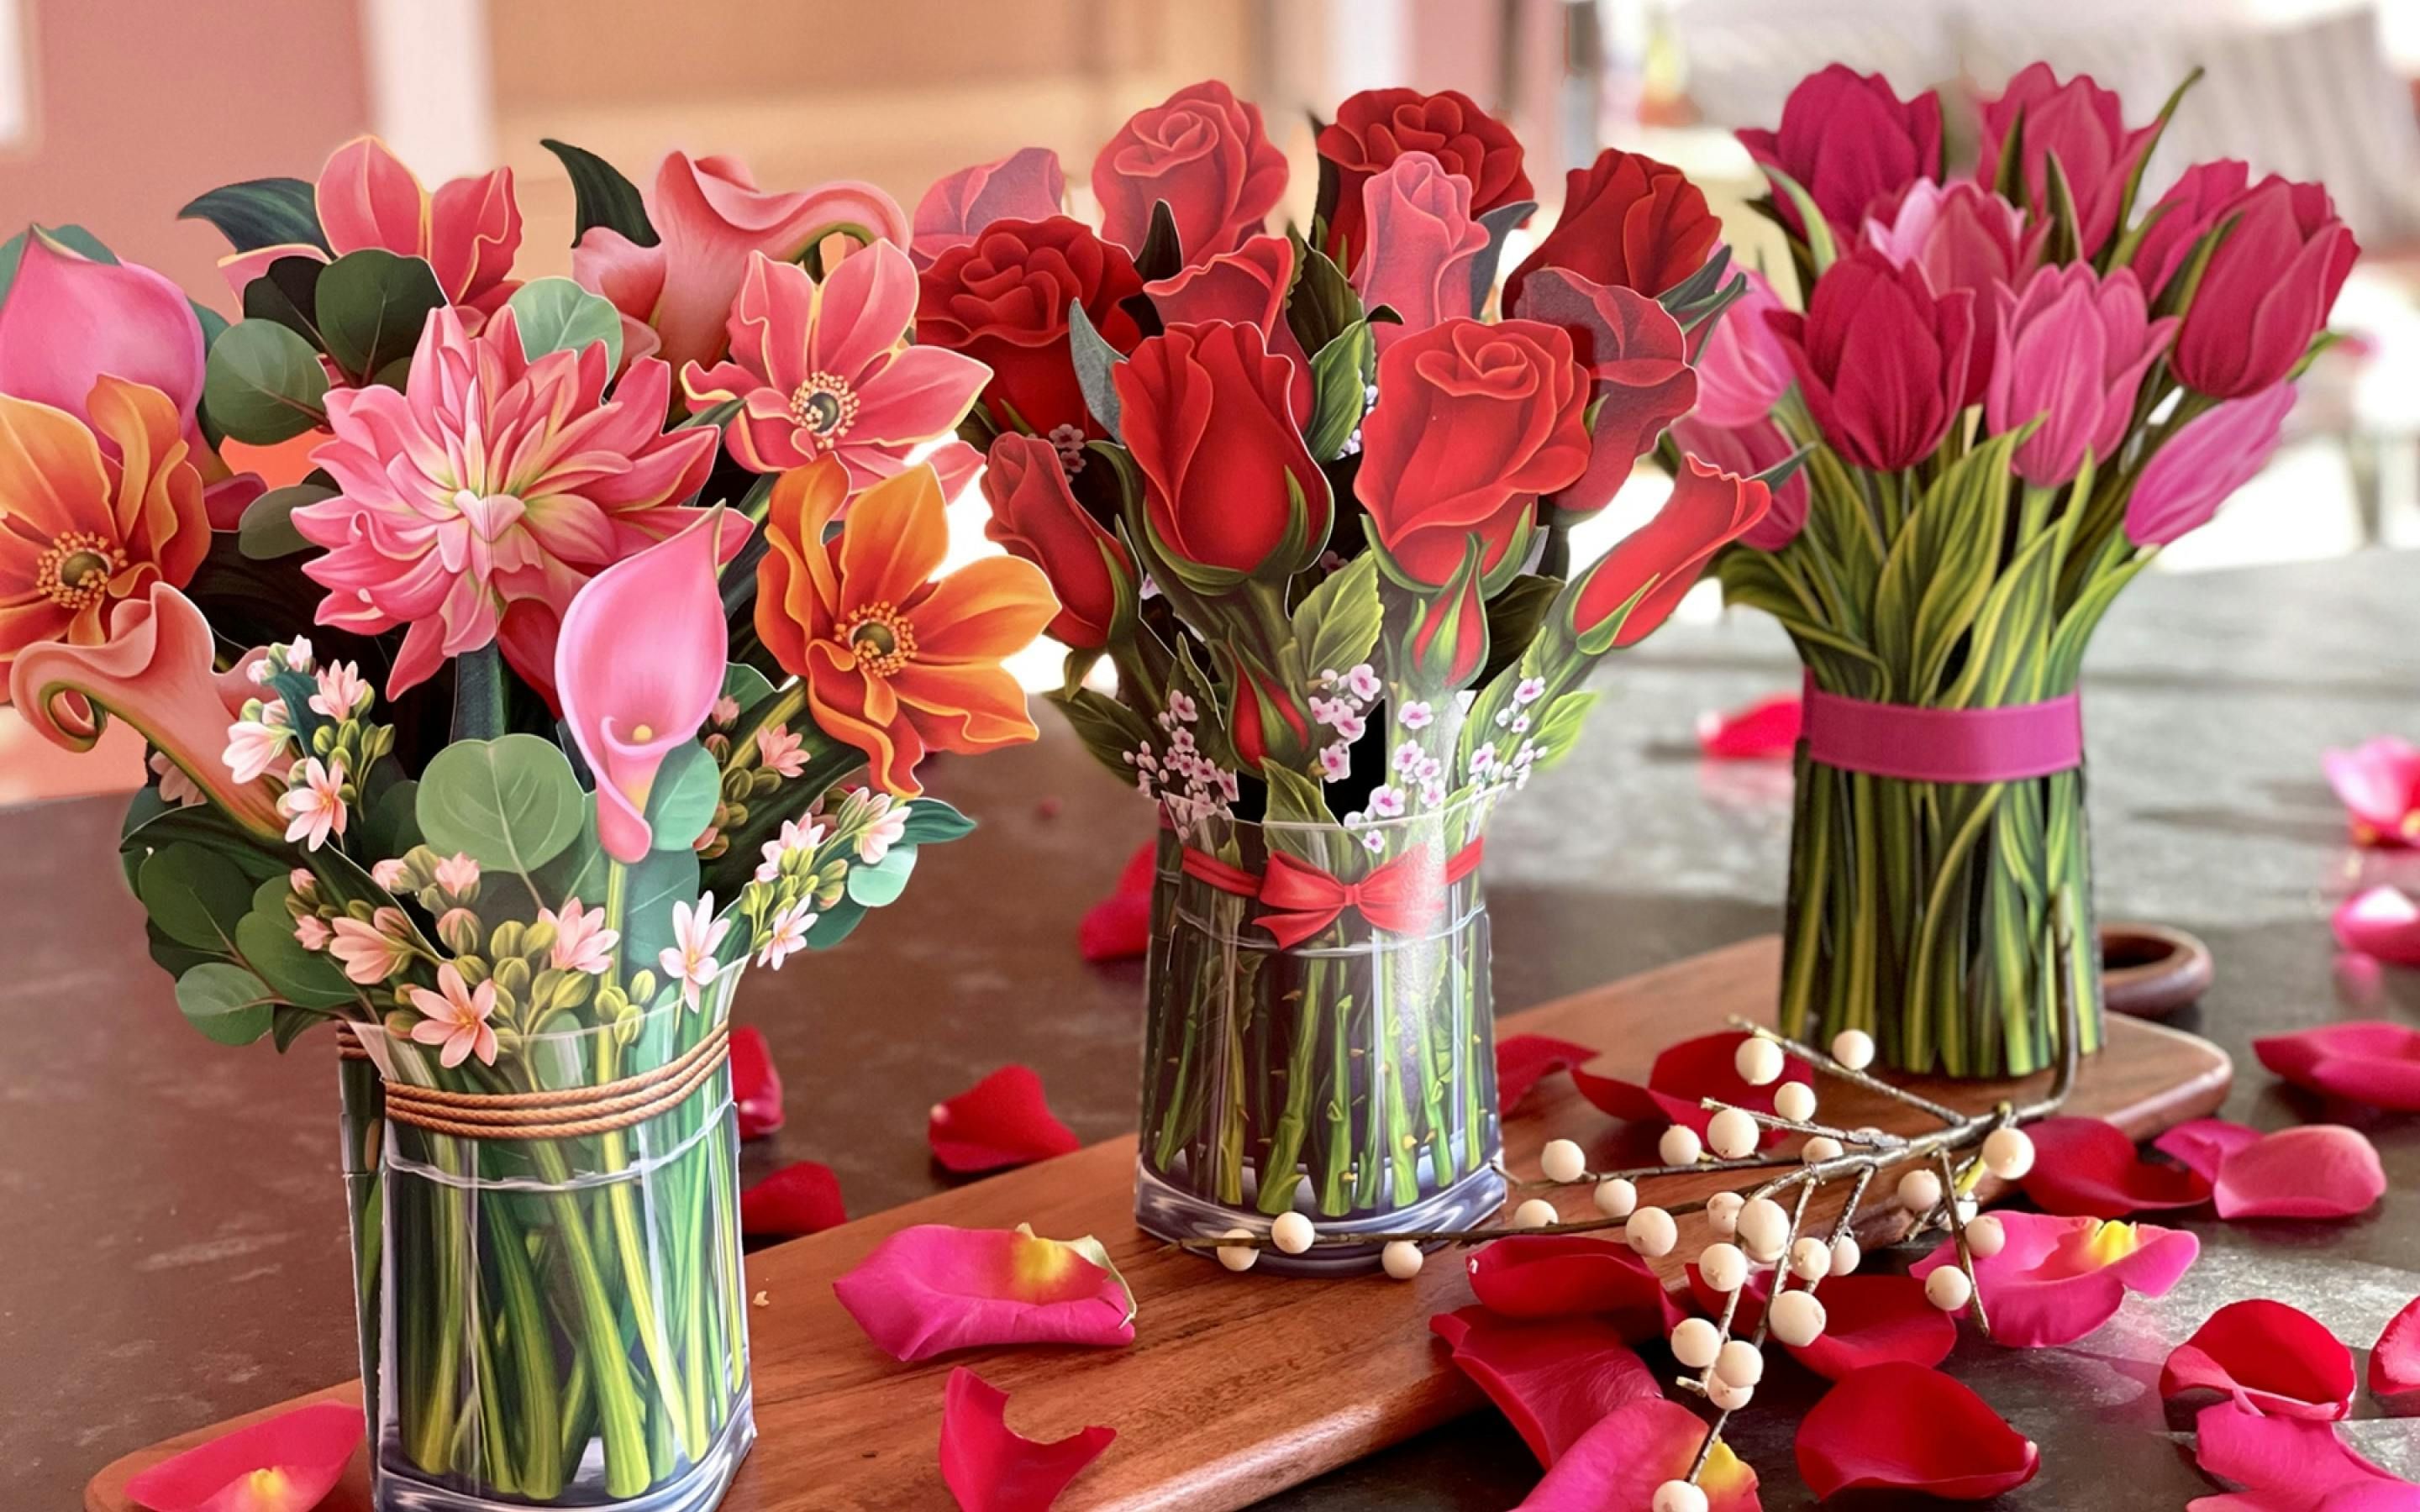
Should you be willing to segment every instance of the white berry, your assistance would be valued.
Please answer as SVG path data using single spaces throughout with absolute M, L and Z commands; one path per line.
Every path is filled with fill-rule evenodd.
M 1828 1321 L 1822 1303 L 1811 1292 L 1793 1290 L 1782 1293 L 1772 1300 L 1767 1312 L 1768 1325 L 1773 1335 L 1786 1345 L 1801 1349 L 1812 1344 L 1823 1333 Z
M 1839 1141 L 1830 1136 L 1815 1135 L 1807 1139 L 1802 1149 L 1802 1156 L 1807 1164 L 1815 1164 L 1838 1158 L 1845 1152 Z
M 1269 1238 L 1276 1248 L 1286 1255 L 1300 1255 L 1311 1247 L 1316 1236 L 1315 1227 L 1307 1216 L 1297 1211 L 1288 1211 L 1278 1216 L 1270 1227 Z
M 1999 1218 L 1991 1214 L 1979 1214 L 1965 1225 L 1964 1233 L 1970 1253 L 1977 1258 L 1987 1258 L 1999 1254 L 2006 1244 L 2006 1231 Z
M 1541 1154 L 1541 1170 L 1547 1180 L 1560 1183 L 1577 1182 L 1586 1171 L 1585 1152 L 1577 1143 L 1569 1139 L 1559 1138 L 1547 1142 Z
M 1657 1487 L 1651 1503 L 1651 1512 L 1707 1512 L 1710 1504 L 1707 1495 L 1700 1488 L 1688 1481 L 1676 1479 L 1665 1482 Z
M 1692 1370 L 1705 1370 L 1714 1364 L 1723 1342 L 1720 1332 L 1714 1323 L 1704 1318 L 1689 1318 L 1675 1326 L 1670 1335 L 1670 1347 L 1676 1360 L 1683 1366 Z
M 1714 1194 L 1706 1200 L 1705 1213 L 1709 1228 L 1718 1237 L 1729 1238 L 1735 1234 L 1738 1218 L 1745 1200 L 1739 1193 L 1727 1191 Z
M 1753 1387 L 1761 1382 L 1763 1366 L 1762 1355 L 1754 1344 L 1745 1339 L 1732 1339 L 1722 1347 L 1714 1368 L 1717 1379 L 1734 1387 Z
M 1871 1036 L 1862 1030 L 1845 1029 L 1836 1036 L 1831 1044 L 1832 1057 L 1842 1065 L 1854 1071 L 1861 1071 L 1869 1066 L 1875 1057 L 1875 1046 Z
M 1794 1081 L 1784 1083 L 1775 1089 L 1775 1111 L 1783 1118 L 1805 1123 L 1813 1118 L 1817 1109 L 1817 1097 L 1811 1086 L 1807 1083 Z
M 1223 1266 L 1232 1272 L 1240 1273 L 1249 1271 L 1256 1264 L 1259 1257 L 1259 1249 L 1250 1243 L 1220 1245 L 1216 1252 Z M 1239 1227 L 1228 1230 L 1221 1238 L 1231 1240 L 1249 1241 L 1254 1237 L 1249 1229 Z
M 1972 1285 L 1963 1270 L 1954 1265 L 1943 1265 L 1926 1277 L 1925 1289 L 1928 1300 L 1937 1308 L 1946 1312 L 1956 1312 L 1964 1308 L 1972 1298 Z
M 2022 1130 L 2012 1126 L 1993 1131 L 1983 1141 L 1981 1154 L 1984 1165 L 1995 1177 L 2011 1181 L 2020 1180 L 2031 1170 L 2035 1163 L 2036 1151 L 2032 1139 Z
M 1381 1254 L 1382 1265 L 1388 1276 L 1400 1281 L 1407 1281 L 1417 1276 L 1423 1269 L 1425 1255 L 1418 1244 L 1404 1241 L 1395 1241 L 1385 1244 Z
M 1761 1197 L 1745 1204 L 1740 1212 L 1736 1229 L 1739 1240 L 1751 1257 L 1765 1262 L 1777 1258 L 1789 1235 L 1790 1215 L 1773 1199 Z
M 1668 1256 L 1677 1244 L 1678 1235 L 1677 1225 L 1671 1215 L 1663 1209 L 1652 1206 L 1638 1209 L 1631 1214 L 1625 1225 L 1624 1235 L 1626 1241 L 1636 1252 L 1652 1258 Z
M 1761 1037 L 1751 1036 L 1741 1042 L 1735 1053 L 1735 1068 L 1742 1078 L 1752 1086 L 1768 1086 L 1779 1079 L 1785 1068 L 1785 1056 L 1778 1045 Z
M 1665 1131 L 1659 1141 L 1659 1155 L 1664 1165 L 1676 1166 L 1696 1165 L 1702 1151 L 1701 1140 L 1696 1132 L 1686 1125 L 1674 1124 Z
M 1929 1169 L 1915 1169 L 1903 1175 L 1897 1186 L 1897 1196 L 1901 1207 L 1911 1212 L 1919 1215 L 1931 1212 L 1942 1200 L 1942 1184 L 1938 1176 Z
M 1740 1108 L 1726 1108 L 1715 1113 L 1709 1123 L 1707 1140 L 1716 1156 L 1732 1160 L 1745 1158 L 1756 1149 L 1761 1136 L 1761 1130 L 1752 1116 Z
M 1708 1378 L 1705 1383 L 1707 1398 L 1717 1409 L 1724 1412 L 1735 1412 L 1745 1409 L 1752 1399 L 1754 1392 L 1752 1387 L 1733 1385 L 1715 1375 Z
M 1520 1203 L 1512 1215 L 1512 1224 L 1516 1228 L 1528 1229 L 1542 1228 L 1559 1222 L 1559 1215 L 1554 1204 L 1543 1198 L 1530 1198 Z
M 1738 1247 L 1729 1242 L 1717 1242 L 1707 1246 L 1701 1253 L 1698 1261 L 1698 1271 L 1702 1281 L 1714 1291 L 1724 1293 L 1735 1291 L 1746 1282 L 1749 1269 L 1746 1257 Z
M 1832 1257 L 1830 1248 L 1822 1239 L 1807 1235 L 1797 1240 L 1791 1250 L 1791 1270 L 1803 1280 L 1812 1281 L 1821 1280 L 1830 1273 Z
M 1593 1201 L 1600 1213 L 1608 1218 L 1625 1218 L 1636 1209 L 1637 1194 L 1635 1184 L 1626 1179 L 1613 1178 L 1598 1183 L 1594 1189 Z
M 1854 1273 L 1861 1262 L 1862 1255 L 1861 1247 L 1853 1236 L 1843 1234 L 1833 1243 L 1830 1274 L 1844 1275 Z

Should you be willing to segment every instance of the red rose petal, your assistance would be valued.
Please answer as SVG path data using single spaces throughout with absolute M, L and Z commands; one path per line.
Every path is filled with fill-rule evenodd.
M 2228 1155 L 2258 1142 L 2262 1134 L 2246 1125 L 2216 1118 L 2191 1120 L 2165 1132 L 2153 1141 L 2153 1149 L 2168 1155 L 2205 1179 L 2215 1182 L 2222 1164 Z
M 1828 1499 L 1844 1489 L 1904 1488 L 1947 1500 L 1978 1502 L 2032 1480 L 2040 1466 L 2037 1446 L 2008 1425 L 1972 1390 L 1938 1370 L 1901 1361 L 1869 1365 L 1842 1379 L 1806 1414 L 1796 1434 L 1796 1457 L 1802 1477 L 1818 1499 Z
M 2122 1217 L 2133 1212 L 2195 1206 L 2211 1199 L 2211 1181 L 2193 1170 L 2139 1160 L 2133 1140 L 2113 1124 L 2099 1119 L 2055 1117 L 2027 1125 L 2038 1157 L 2022 1184 L 2026 1196 L 2047 1212 L 2064 1216 Z
M 782 1084 L 763 1034 L 753 1026 L 738 1026 L 730 1031 L 728 1048 L 733 1093 L 740 1138 L 749 1139 L 773 1134 L 783 1127 L 785 1117 Z
M 334 1488 L 365 1435 L 365 1414 L 359 1405 L 322 1403 L 302 1407 L 220 1436 L 132 1476 L 124 1489 L 130 1500 L 155 1512 L 298 1512 L 317 1505 Z
M 1741 1031 L 1727 1031 L 1685 1040 L 1664 1050 L 1654 1060 L 1645 1088 L 1618 1078 L 1574 1070 L 1574 1084 L 1593 1105 L 1617 1118 L 1686 1124 L 1702 1136 L 1713 1115 L 1701 1105 L 1701 1099 L 1714 1098 L 1758 1112 L 1772 1113 L 1774 1090 L 1784 1081 L 1812 1082 L 1812 1068 L 1795 1057 L 1786 1057 L 1783 1076 L 1772 1086 L 1753 1087 L 1738 1074 L 1734 1061 L 1737 1046 L 1749 1036 Z M 1768 1147 L 1789 1136 L 1774 1130 L 1763 1140 Z
M 1757 760 L 1792 756 L 1803 727 L 1801 697 L 1793 692 L 1773 695 L 1735 710 L 1721 712 L 1708 711 L 1698 717 L 1697 735 L 1701 754 L 1712 760 Z
M 1113 893 L 1086 912 L 1079 925 L 1078 942 L 1083 960 L 1095 963 L 1139 958 L 1147 953 L 1149 944 L 1150 903 L 1156 880 L 1156 840 L 1139 845 L 1122 872 Z
M 2355 1021 L 2254 1040 L 2252 1047 L 2265 1068 L 2295 1085 L 2358 1103 L 2398 1111 L 2420 1111 L 2420 1028 L 2384 1021 Z
M 1631 1339 L 1658 1339 L 1687 1315 L 1649 1263 L 1626 1245 L 1580 1235 L 1510 1236 L 1478 1248 L 1468 1259 L 1469 1284 L 1481 1304 L 1500 1317 L 1519 1319 L 1603 1314 Z
M 2332 1423 L 2258 1415 L 2226 1401 L 2203 1409 L 2196 1418 L 2196 1462 L 2205 1473 L 2244 1488 L 2244 1496 L 2198 1499 L 2193 1508 L 2226 1507 L 2244 1512 L 2317 1512 L 2323 1507 L 2337 1512 L 2359 1505 L 2368 1512 L 2398 1505 L 2393 1499 L 2370 1500 L 2398 1488 L 2410 1494 L 2400 1512 L 2420 1506 L 2420 1489 L 2412 1488 L 2349 1449 Z M 2348 1492 L 2355 1493 L 2350 1501 L 2335 1499 Z
M 1514 1512 L 1645 1512 L 1658 1485 L 1685 1475 L 1708 1430 L 1708 1425 L 1685 1406 L 1658 1397 L 1642 1397 L 1618 1406 L 1586 1432 L 1555 1464 Z M 1757 1478 L 1754 1470 L 1717 1441 L 1698 1481 L 1708 1499 L 1709 1512 L 1758 1512 Z
M 2414 1297 L 2385 1326 L 2372 1350 L 2367 1377 L 2368 1389 L 2374 1396 L 2388 1397 L 2420 1391 L 2420 1297 Z
M 2420 904 L 2393 886 L 2380 886 L 2348 899 L 2334 913 L 2332 922 L 2336 939 L 2346 949 L 2402 966 L 2420 966 Z
M 1583 1065 L 1597 1054 L 1594 1049 L 1544 1035 L 1520 1034 L 1500 1040 L 1495 1044 L 1499 1108 L 1504 1115 L 1512 1112 L 1545 1075 Z
M 1005 1425 L 1006 1395 L 964 1366 L 954 1368 L 945 1388 L 939 1451 L 942 1478 L 963 1512 L 1046 1512 L 1070 1481 L 1110 1445 L 1117 1433 L 1110 1427 L 1094 1425 L 1058 1441 L 1040 1442 L 1018 1435 Z
M 1772 1279 L 1772 1272 L 1755 1269 L 1742 1288 L 1738 1304 L 1731 1313 L 1731 1332 L 1736 1335 L 1750 1335 L 1761 1323 Z M 1692 1300 L 1708 1318 L 1719 1321 L 1723 1317 L 1729 1294 L 1717 1290 L 1707 1283 L 1694 1261 L 1684 1265 L 1684 1273 Z
M 1823 1281 L 1815 1294 L 1827 1314 L 1825 1331 L 1808 1347 L 1785 1346 L 1792 1356 L 1818 1374 L 1836 1381 L 1872 1365 L 1897 1361 L 1926 1366 L 1936 1365 L 1954 1350 L 1959 1333 L 1956 1319 L 1930 1304 L 1921 1282 L 1900 1274 L 1854 1273 Z
M 902 1229 L 882 1242 L 862 1261 L 832 1284 L 837 1298 L 876 1345 L 902 1361 L 921 1360 L 954 1350 L 985 1345 L 1034 1343 L 1122 1346 L 1133 1340 L 1133 1297 L 1095 1241 L 1055 1242 L 1021 1229 L 974 1229 L 927 1224 Z
M 801 1161 L 782 1167 L 742 1192 L 739 1203 L 743 1236 L 791 1239 L 837 1227 L 848 1221 L 835 1174 L 825 1165 Z
M 2384 1194 L 2386 1181 L 2377 1150 L 2365 1134 L 2341 1125 L 2303 1125 L 2273 1133 L 2225 1158 L 2212 1194 L 2218 1217 L 2229 1220 L 2257 1218 L 2337 1219 L 2366 1212 Z
M 1048 1110 L 1039 1075 L 1027 1066 L 1011 1064 L 988 1075 L 970 1090 L 933 1107 L 928 1123 L 928 1141 L 935 1156 L 944 1167 L 958 1173 L 974 1173 L 1030 1164 L 1080 1149 L 1077 1136 Z
M 1564 1318 L 1549 1321 L 1507 1319 L 1476 1305 L 1431 1318 L 1431 1330 L 1451 1347 L 1453 1364 L 1480 1387 L 1515 1428 L 1543 1465 L 1549 1466 L 1610 1411 L 1627 1401 L 1661 1396 L 1652 1373 L 1615 1326 L 1595 1318 Z
M 1999 1254 L 1975 1261 L 1978 1280 L 1990 1317 L 1993 1342 L 2009 1347 L 2034 1348 L 2068 1344 L 2097 1330 L 2118 1313 L 2129 1290 L 2154 1297 L 2165 1294 L 2198 1257 L 2198 1241 L 2192 1233 L 2149 1225 L 2004 1211 L 1997 1212 L 2006 1239 Z M 1909 1271 L 1919 1282 L 1941 1265 L 1955 1263 L 1954 1242 L 1946 1241 Z
M 2185 1342 L 2168 1354 L 2160 1378 L 2161 1396 L 2169 1398 L 2198 1388 L 2223 1392 L 2246 1410 L 2273 1416 L 2332 1420 L 2346 1415 L 2356 1382 L 2351 1351 L 2320 1322 L 2294 1306 L 2266 1299 L 2251 1299 L 2222 1306 Z

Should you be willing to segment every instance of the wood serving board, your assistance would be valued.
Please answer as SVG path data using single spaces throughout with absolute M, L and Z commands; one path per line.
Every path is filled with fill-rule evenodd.
M 1059 1500 L 1062 1512 L 1227 1511 L 1440 1425 L 1483 1401 L 1432 1342 L 1428 1317 L 1472 1302 L 1460 1250 L 1440 1250 L 1415 1282 L 1239 1275 L 1142 1237 L 1130 1218 L 1136 1144 L 1131 1134 L 750 1255 L 755 1412 L 761 1437 L 723 1503 L 724 1512 L 863 1512 L 952 1507 L 936 1458 L 943 1381 L 962 1364 L 1011 1396 L 1011 1427 L 1031 1437 L 1055 1440 L 1097 1421 L 1115 1427 L 1118 1440 Z M 908 1366 L 876 1350 L 836 1302 L 830 1284 L 894 1230 L 920 1223 L 1002 1228 L 1022 1221 L 1046 1236 L 1096 1235 L 1107 1243 L 1140 1303 L 1135 1344 L 1115 1350 L 1032 1348 L 971 1350 Z M 1770 1019 L 1780 945 L 1770 937 L 1737 945 L 1502 1019 L 1498 1035 L 1544 1034 L 1605 1048 L 1591 1069 L 1642 1080 L 1656 1049 L 1722 1026 L 1727 1014 Z M 2067 1111 L 2109 1119 L 2139 1139 L 2215 1109 L 2232 1079 L 2227 1055 L 2196 1037 L 2113 1014 L 2104 1050 L 2086 1063 Z M 1505 1126 L 1505 1156 L 1514 1172 L 1533 1172 L 1544 1141 L 1556 1134 L 1581 1139 L 1595 1168 L 1652 1163 L 1654 1131 L 1626 1127 L 1598 1112 L 1558 1075 L 1541 1085 Z M 132 1512 L 123 1488 L 133 1473 L 228 1429 L 313 1400 L 358 1400 L 355 1381 L 134 1452 L 105 1468 L 86 1488 L 88 1512 Z M 1925 1123 L 1900 1105 L 1825 1081 L 1823 1119 L 1913 1131 Z M 2024 1083 L 1914 1083 L 1941 1103 L 1978 1109 L 2045 1087 L 2047 1075 Z M 322 1512 L 369 1512 L 365 1457 L 360 1455 Z M 1660 1181 L 1655 1197 L 1675 1204 L 1735 1183 L 1713 1175 Z M 1680 1285 L 1682 1262 L 1707 1242 L 1700 1216 L 1683 1219 L 1681 1246 L 1658 1267 Z M 1594 1216 L 1586 1190 L 1571 1190 L 1561 1205 L 1571 1218 Z

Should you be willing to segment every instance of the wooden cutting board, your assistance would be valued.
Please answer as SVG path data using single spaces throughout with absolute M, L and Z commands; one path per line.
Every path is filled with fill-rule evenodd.
M 1406 1439 L 1482 1404 L 1430 1338 L 1427 1318 L 1472 1301 L 1459 1250 L 1439 1251 L 1416 1282 L 1241 1275 L 1145 1239 L 1130 1221 L 1136 1140 L 1127 1136 L 944 1193 L 750 1256 L 755 1409 L 761 1437 L 723 1504 L 724 1512 L 866 1512 L 952 1507 L 936 1458 L 943 1381 L 961 1364 L 1010 1395 L 1010 1426 L 1032 1438 L 1056 1439 L 1096 1422 L 1115 1427 L 1119 1439 L 1060 1499 L 1062 1512 L 1226 1511 Z M 1136 1342 L 1125 1350 L 1015 1349 L 975 1350 L 906 1366 L 875 1350 L 835 1301 L 830 1284 L 895 1229 L 927 1222 L 998 1228 L 1022 1222 L 1047 1237 L 1097 1236 L 1107 1243 L 1140 1303 Z M 1780 947 L 1772 937 L 1741 944 L 1504 1018 L 1498 1035 L 1544 1034 L 1603 1048 L 1591 1069 L 1639 1079 L 1661 1046 L 1720 1027 L 1729 1013 L 1770 1020 Z M 2232 1064 L 2217 1046 L 2164 1026 L 2112 1015 L 2104 1051 L 2087 1062 L 2067 1111 L 2109 1119 L 2139 1139 L 2213 1110 L 2226 1094 Z M 1558 1134 L 1582 1140 L 1595 1167 L 1652 1163 L 1653 1132 L 1628 1128 L 1598 1112 L 1556 1075 L 1536 1090 L 1505 1126 L 1506 1161 L 1516 1173 L 1533 1173 L 1542 1144 Z M 358 1400 L 355 1381 L 132 1453 L 101 1471 L 85 1491 L 88 1512 L 130 1512 L 124 1483 L 146 1466 L 231 1428 L 313 1400 Z M 1821 1086 L 1827 1120 L 1913 1131 L 1924 1123 L 1900 1105 L 1827 1081 Z M 2048 1075 L 2024 1083 L 1914 1083 L 1939 1102 L 1979 1109 L 2046 1087 Z M 360 1456 L 322 1512 L 369 1512 L 365 1457 Z M 1730 1185 L 1711 1176 L 1659 1182 L 1652 1195 L 1672 1204 Z M 1707 1239 L 1694 1215 L 1664 1269 L 1672 1279 Z M 1569 1217 L 1593 1216 L 1586 1191 L 1573 1190 L 1563 1205 Z

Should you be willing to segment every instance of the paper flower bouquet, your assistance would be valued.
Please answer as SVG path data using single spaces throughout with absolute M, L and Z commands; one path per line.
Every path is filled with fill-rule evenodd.
M 921 851 L 970 826 L 917 784 L 927 750 L 979 752 L 1034 735 L 1002 658 L 1031 640 L 1056 611 L 1040 572 L 1007 558 L 937 579 L 945 545 L 940 481 L 909 452 L 951 429 L 985 378 L 978 363 L 908 344 L 915 285 L 896 209 L 854 185 L 780 198 L 780 213 L 715 220 L 743 191 L 680 198 L 706 171 L 675 159 L 651 202 L 580 154 L 583 220 L 602 203 L 617 219 L 582 239 L 656 272 L 625 310 L 567 280 L 510 280 L 520 225 L 506 172 L 424 191 L 376 142 L 341 148 L 317 186 L 277 179 L 226 187 L 194 206 L 230 236 L 245 318 L 229 328 L 80 233 L 35 231 L 10 245 L 0 324 L 1 652 L 18 711 L 55 742 L 88 747 L 112 717 L 142 732 L 156 778 L 128 812 L 121 858 L 185 1017 L 212 1041 L 288 1044 L 331 1019 L 383 1090 L 382 1187 L 359 1219 L 382 1505 L 712 1504 L 752 1437 L 726 1023 L 742 968 L 831 946 L 903 890 Z M 271 442 L 318 431 L 305 481 L 267 493 L 219 462 L 219 439 Z M 783 410 L 803 439 L 786 448 L 750 438 L 766 405 L 734 374 L 804 363 L 827 386 Z M 876 441 L 823 442 L 826 401 L 862 419 L 889 406 Z
M 1620 150 L 1572 175 L 1560 224 L 1495 291 L 1505 239 L 1535 208 L 1518 142 L 1463 95 L 1394 89 L 1356 95 L 1317 132 L 1322 178 L 1309 230 L 1267 228 L 1287 175 L 1257 108 L 1205 82 L 1130 119 L 1093 164 L 1099 229 L 1066 215 L 1057 158 L 1034 148 L 936 184 L 916 213 L 920 343 L 980 358 L 993 372 L 961 435 L 986 451 L 992 537 L 1045 570 L 1063 606 L 1050 632 L 1071 649 L 1058 703 L 1105 767 L 1158 803 L 1164 821 L 1141 1109 L 1140 1222 L 1165 1238 L 1201 1237 L 1300 1210 L 1333 1229 L 1466 1223 L 1499 1201 L 1485 915 L 1477 872 L 1489 806 L 1578 738 L 1590 667 L 1659 625 L 1717 548 L 1758 522 L 1767 486 L 1691 462 L 1658 518 L 1567 582 L 1567 531 L 1601 509 L 1698 390 L 1689 357 L 1740 292 L 1701 193 L 1674 168 Z
M 2076 682 L 2088 639 L 2120 591 L 2169 543 L 2201 525 L 2266 460 L 2358 249 L 2319 185 L 2251 178 L 2241 162 L 2195 164 L 2151 205 L 2139 204 L 2144 166 L 2184 87 L 2148 126 L 2126 127 L 2117 97 L 2082 76 L 2063 83 L 2037 63 L 1982 108 L 1981 163 L 1965 178 L 1947 173 L 1938 97 L 1900 100 L 1882 79 L 1830 67 L 1792 91 L 1776 130 L 1740 133 L 1776 188 L 1769 208 L 1790 237 L 1805 310 L 1787 312 L 1760 282 L 1704 353 L 1699 410 L 1675 429 L 1682 443 L 1745 471 L 1807 450 L 1806 469 L 1779 490 L 1769 521 L 1721 560 L 1729 599 L 1773 612 L 1797 643 L 1807 675 L 1780 1026 L 1814 1040 L 1853 1028 L 1874 1035 L 1886 1065 L 1978 1077 L 2031 1072 L 2056 1061 L 2055 977 L 2073 977 L 2086 1051 L 2100 1032 L 2097 944 L 2085 927 L 2062 954 L 2050 942 L 2059 895 L 2088 913 L 2090 880 Z

